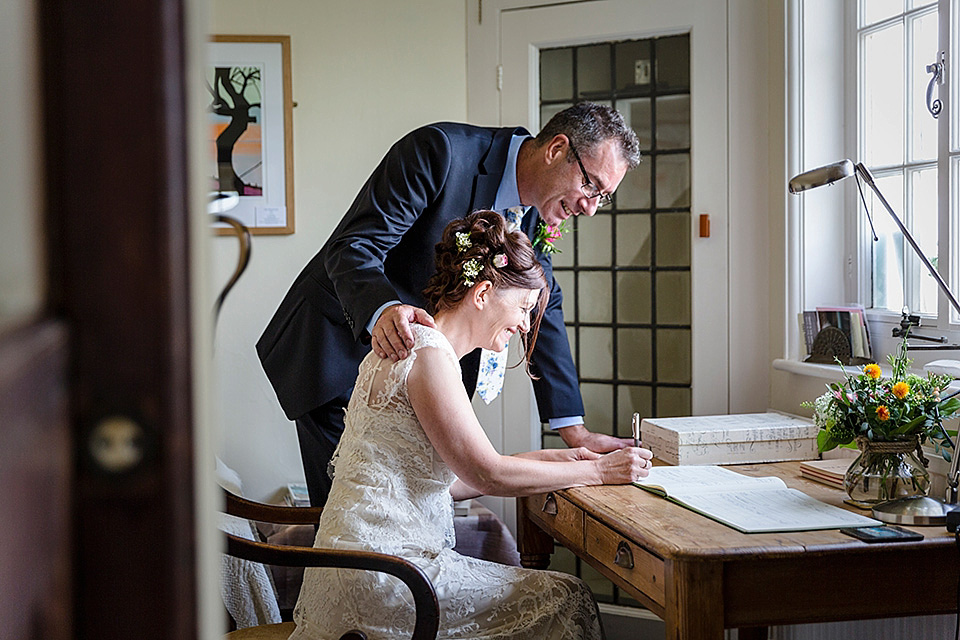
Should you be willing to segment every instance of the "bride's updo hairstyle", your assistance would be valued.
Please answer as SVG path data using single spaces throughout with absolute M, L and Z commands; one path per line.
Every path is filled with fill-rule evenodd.
M 529 362 L 549 293 L 544 273 L 527 236 L 519 231 L 507 232 L 505 218 L 495 211 L 479 210 L 463 218 L 451 221 L 444 230 L 441 241 L 436 245 L 436 270 L 423 292 L 426 299 L 426 309 L 431 314 L 455 308 L 467 297 L 475 284 L 486 280 L 492 283 L 494 290 L 510 288 L 539 289 L 537 308 L 531 323 L 529 335 L 521 335 L 525 345 L 525 359 Z

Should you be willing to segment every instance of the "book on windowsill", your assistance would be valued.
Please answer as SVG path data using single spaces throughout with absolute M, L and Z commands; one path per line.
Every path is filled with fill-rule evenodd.
M 844 488 L 844 479 L 846 472 L 853 460 L 852 458 L 839 458 L 835 459 L 814 460 L 800 462 L 801 476 L 827 485 L 842 489 Z
M 651 468 L 649 476 L 634 484 L 642 489 L 652 492 L 700 514 L 745 533 L 767 533 L 872 526 L 882 524 L 878 521 L 817 500 L 796 489 L 789 488 L 780 478 L 747 476 L 719 466 L 658 466 Z

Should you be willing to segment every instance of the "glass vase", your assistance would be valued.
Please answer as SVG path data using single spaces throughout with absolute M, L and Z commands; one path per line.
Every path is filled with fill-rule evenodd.
M 917 440 L 897 442 L 878 442 L 862 441 L 858 443 L 861 453 L 851 464 L 844 477 L 844 487 L 851 501 L 859 507 L 869 508 L 879 503 L 905 497 L 927 495 L 930 487 L 930 477 L 925 465 L 926 460 L 921 461 L 917 454 Z

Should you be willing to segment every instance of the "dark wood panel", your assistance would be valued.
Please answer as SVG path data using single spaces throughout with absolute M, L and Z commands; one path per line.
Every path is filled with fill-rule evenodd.
M 71 464 L 65 369 L 67 357 L 65 330 L 55 322 L 41 322 L 0 334 L 0 522 L 4 523 L 4 538 L 0 546 L 0 580 L 3 596 L 0 601 L 0 635 L 11 638 L 65 640 L 71 638 L 70 486 Z
M 185 68 L 183 0 L 41 0 L 41 17 L 50 273 L 50 311 L 71 328 L 70 418 L 76 444 L 75 507 L 75 624 L 77 637 L 104 639 L 194 638 L 196 634 L 190 310 L 185 88 L 199 79 Z M 132 449 L 142 456 L 130 467 L 104 468 L 90 450 L 95 432 L 116 417 L 134 434 Z

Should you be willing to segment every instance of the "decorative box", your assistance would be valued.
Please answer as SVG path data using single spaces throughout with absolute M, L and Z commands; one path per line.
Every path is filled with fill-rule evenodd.
M 818 429 L 809 419 L 773 412 L 764 413 L 643 419 L 641 426 L 641 437 L 644 447 L 651 449 L 655 457 L 667 463 L 675 465 L 712 465 L 756 463 L 814 459 L 818 457 L 816 440 Z

